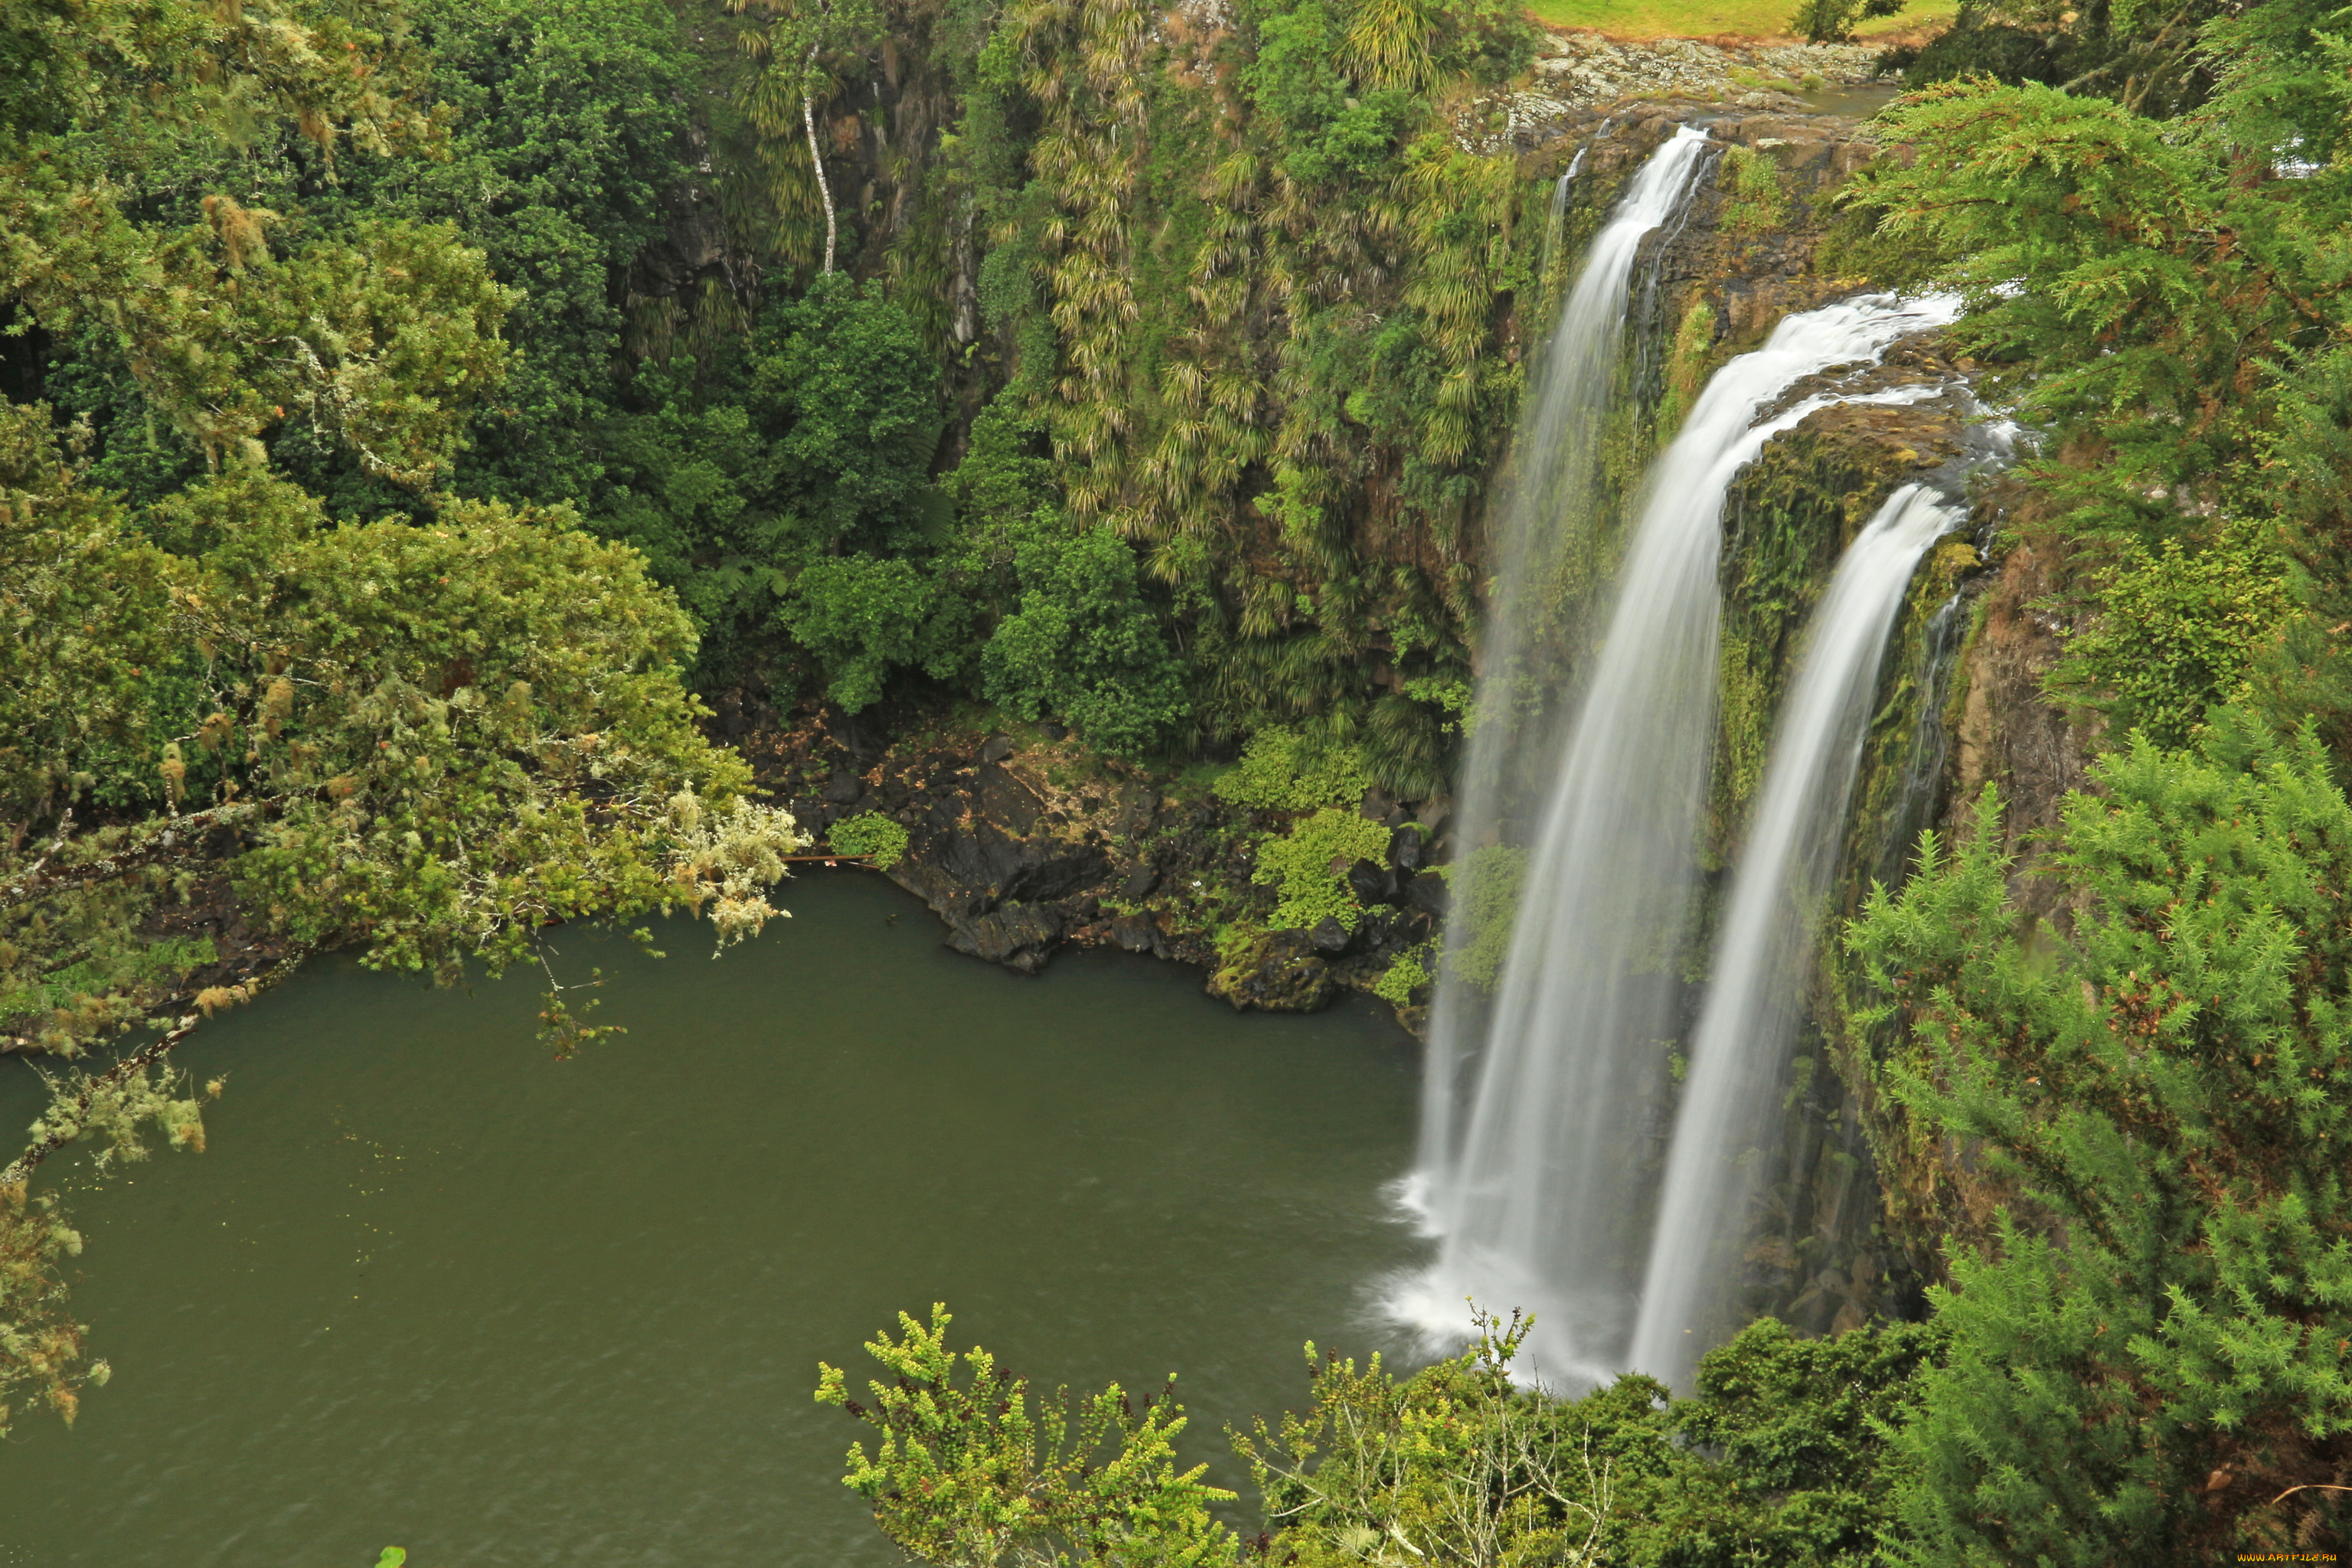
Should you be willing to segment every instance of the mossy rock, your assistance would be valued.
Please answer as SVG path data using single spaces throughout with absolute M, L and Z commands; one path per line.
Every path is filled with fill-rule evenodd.
M 1230 1002 L 1238 1010 L 1255 1008 L 1265 1011 L 1303 1013 L 1319 1010 L 1334 1001 L 1341 989 L 1328 960 L 1315 952 L 1307 931 L 1267 931 L 1237 945 L 1224 964 L 1210 976 L 1207 991 Z

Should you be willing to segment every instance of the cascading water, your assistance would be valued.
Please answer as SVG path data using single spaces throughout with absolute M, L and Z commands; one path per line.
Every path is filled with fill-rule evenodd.
M 1624 335 L 1626 288 L 1644 237 L 1665 222 L 1686 198 L 1707 139 L 1685 127 L 1663 143 L 1633 178 L 1606 226 L 1598 234 L 1535 368 L 1496 514 L 1493 552 L 1497 569 L 1484 644 L 1479 701 L 1493 710 L 1522 710 L 1530 644 L 1541 640 L 1540 625 L 1551 612 L 1563 550 L 1578 528 L 1591 525 L 1596 457 Z M 1523 774 L 1527 749 L 1544 743 L 1538 727 L 1505 723 L 1482 727 L 1473 737 L 1457 795 L 1455 838 L 1480 844 L 1518 810 L 1508 782 Z M 1441 994 L 1433 1012 L 1419 1170 L 1436 1171 L 1450 1165 L 1449 1141 L 1458 1118 L 1451 1106 L 1455 1077 L 1471 1029 L 1456 999 Z
M 1810 626 L 1806 648 L 1776 730 L 1749 832 L 1719 928 L 1706 998 L 1695 1028 L 1650 1252 L 1629 1364 L 1678 1386 L 1726 1327 L 1754 1182 L 1754 1162 L 1742 1154 L 1763 1143 L 1779 1101 L 1774 1093 L 1800 1020 L 1802 981 L 1835 864 L 1887 637 L 1917 563 L 1933 542 L 1965 519 L 1967 507 L 1926 483 L 1896 489 L 1847 550 Z
M 1731 481 L 1770 438 L 1832 403 L 1916 401 L 1937 388 L 1811 396 L 1759 423 L 1758 416 L 1801 382 L 1839 366 L 1875 361 L 1898 338 L 1957 320 L 1957 298 L 1906 301 L 1874 295 L 1785 319 L 1762 348 L 1730 362 L 1710 380 L 1680 434 L 1654 468 L 1647 499 L 1622 564 L 1608 626 L 1536 825 L 1512 937 L 1466 1096 L 1453 1084 L 1467 1044 L 1433 1036 L 1418 1199 L 1442 1246 L 1434 1265 L 1394 1300 L 1394 1310 L 1435 1335 L 1459 1332 L 1464 1297 L 1538 1314 L 1526 1361 L 1530 1373 L 1570 1384 L 1602 1382 L 1625 1365 L 1646 1241 L 1651 1136 L 1679 993 L 1672 962 L 1686 925 L 1713 737 L 1719 609 L 1717 574 L 1723 506 Z M 1470 1013 L 1452 974 L 1440 984 L 1439 1022 Z

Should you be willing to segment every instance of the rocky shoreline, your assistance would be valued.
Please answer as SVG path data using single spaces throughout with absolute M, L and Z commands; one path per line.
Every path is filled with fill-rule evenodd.
M 924 900 L 945 927 L 950 948 L 1024 973 L 1039 974 L 1064 946 L 1107 946 L 1199 966 L 1207 990 L 1238 1007 L 1286 1012 L 1317 1011 L 1349 991 L 1371 992 L 1400 956 L 1434 938 L 1448 899 L 1439 863 L 1450 848 L 1441 826 L 1444 803 L 1405 803 L 1369 791 L 1355 809 L 1390 829 L 1386 857 L 1348 868 L 1348 883 L 1365 910 L 1352 930 L 1331 918 L 1305 931 L 1265 929 L 1275 895 L 1252 880 L 1258 844 L 1290 823 L 1286 815 L 1232 805 L 1171 776 L 1103 760 L 1051 724 L 982 731 L 947 718 L 912 740 L 879 747 L 823 711 L 802 715 L 794 729 L 739 737 L 765 785 L 821 840 L 834 826 L 876 812 L 906 830 L 906 850 L 883 874 Z M 1399 1016 L 1416 1028 L 1427 1002 L 1425 992 L 1405 999 Z

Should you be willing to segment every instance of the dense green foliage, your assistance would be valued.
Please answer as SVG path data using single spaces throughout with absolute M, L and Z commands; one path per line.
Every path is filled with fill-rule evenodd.
M 1902 1502 L 1913 1560 L 2109 1563 L 2140 1552 L 2295 1545 L 2301 1522 L 2345 1517 L 2325 1491 L 2277 1510 L 2267 1500 L 2291 1486 L 2345 1484 L 2352 1455 L 2352 1202 L 2345 1148 L 2352 1123 L 2352 811 L 2315 743 L 2273 742 L 2242 714 L 2225 713 L 2187 757 L 2139 743 L 2101 764 L 2095 794 L 2073 798 L 2054 865 L 2080 910 L 2066 935 L 2027 928 L 2011 905 L 1992 802 L 1956 858 L 1930 842 L 1922 871 L 1899 898 L 1875 897 L 1854 937 L 1908 1027 L 1895 1088 L 1927 1137 L 1968 1141 L 2005 1197 L 1993 1247 L 1957 1257 L 1937 1313 L 1952 1343 L 1899 1441 L 1920 1472 Z
M 1345 869 L 1360 858 L 1381 862 L 1391 836 L 1386 828 L 1350 811 L 1328 808 L 1302 818 L 1284 835 L 1267 837 L 1260 846 L 1253 880 L 1276 889 L 1278 902 L 1266 921 L 1272 930 L 1311 930 L 1328 918 L 1352 931 L 1364 912 L 1347 882 Z
M 1475 1568 L 1613 1563 L 1638 1568 L 1727 1568 L 1760 1562 L 1842 1566 L 1874 1563 L 1890 1513 L 1888 1433 L 1940 1345 L 1937 1329 L 1907 1324 L 1804 1342 L 1767 1319 L 1705 1358 L 1693 1398 L 1670 1402 L 1663 1386 L 1637 1374 L 1573 1401 L 1514 1383 L 1509 1371 L 1529 1324 L 1478 1316 L 1475 1345 L 1405 1378 L 1307 1346 L 1311 1407 L 1229 1436 L 1251 1470 L 1268 1533 L 1256 1544 L 1273 1561 L 1321 1568 L 1364 1563 Z M 1024 1381 L 1004 1376 L 983 1350 L 969 1352 L 959 1384 L 938 1310 L 929 1329 L 902 1314 L 903 1342 L 884 1335 L 867 1347 L 901 1382 L 873 1384 L 879 1409 L 849 1403 L 842 1373 L 826 1367 L 817 1394 L 886 1432 L 880 1454 L 853 1448 L 845 1482 L 870 1500 L 883 1531 L 919 1561 L 972 1568 L 1086 1560 L 1052 1556 L 1052 1546 L 1100 1544 L 1133 1568 L 1241 1563 L 1244 1545 L 1208 1521 L 1205 1490 L 1176 1472 L 1170 1442 L 1184 1426 L 1166 1402 L 1134 1414 L 1114 1388 L 1086 1406 L 1093 1424 L 1074 1446 L 1047 1405 L 1044 1420 L 1031 1417 Z M 1073 1464 L 1098 1451 L 1100 1469 L 1072 1476 Z
M 1916 166 L 1878 165 L 1857 181 L 1854 195 L 1887 234 L 1948 262 L 1942 276 L 1969 297 L 1961 339 L 1997 362 L 2023 414 L 2053 436 L 2027 473 L 2042 498 L 2035 531 L 2070 563 L 2076 603 L 2107 616 L 2109 625 L 2075 647 L 2074 687 L 2165 740 L 2181 740 L 2202 706 L 2252 680 L 2284 725 L 2315 711 L 2326 735 L 2348 740 L 2343 673 L 2323 647 L 2352 610 L 2352 508 L 2347 503 L 2341 337 L 2349 321 L 2341 238 L 2352 212 L 2352 173 L 2336 157 L 2352 108 L 2339 50 L 2315 8 L 2277 1 L 2208 24 L 2200 37 L 2213 90 L 2196 111 L 2170 121 L 2038 85 L 2006 88 L 1981 79 L 1937 87 L 1891 111 L 1895 132 L 1921 145 Z
M 1297 813 L 1312 811 L 1326 805 L 1353 805 L 1370 781 L 1359 755 L 1349 748 L 1316 747 L 1294 729 L 1271 724 L 1253 735 L 1237 761 L 1215 778 L 1211 788 L 1221 798 L 1245 806 Z
M 1240 756 L 1208 786 L 1256 844 L 1255 885 L 1205 895 L 1222 948 L 1363 917 L 1345 871 L 1388 845 L 1358 802 L 1443 791 L 1468 688 L 1478 517 L 1539 288 L 1521 223 L 1531 185 L 1485 115 L 1529 61 L 1532 31 L 1502 0 L 1249 0 L 1196 14 L 1129 0 L 718 5 L 81 0 L 0 10 L 0 1031 L 68 1059 L 26 1157 L 0 1173 L 0 1401 L 71 1411 L 87 1368 L 63 1284 L 80 1237 L 25 1179 L 53 1148 L 202 1147 L 202 1094 L 161 1066 L 163 1050 L 322 946 L 431 978 L 538 963 L 560 1047 L 594 1037 L 541 933 L 682 905 L 712 915 L 721 944 L 758 930 L 799 832 L 704 728 L 711 711 L 861 715 L 946 697 L 1069 728 L 1097 753 Z M 2073 632 L 2053 689 L 2104 720 L 2107 756 L 2032 871 L 2006 858 L 1993 805 L 1853 928 L 1890 1161 L 1965 1194 L 1929 1321 L 1802 1341 L 1767 1320 L 1706 1358 L 1688 1400 L 1637 1377 L 1570 1401 L 1512 1383 L 1517 1325 L 1413 1375 L 1317 1359 L 1312 1412 L 1244 1436 L 1278 1558 L 1301 1563 L 2091 1563 L 2340 1540 L 2352 1473 L 2352 1218 L 2344 1201 L 2352 829 L 2337 771 L 2352 762 L 2352 80 L 2340 14 L 2307 0 L 2158 6 L 1997 0 L 1902 61 L 1916 91 L 1842 200 L 1907 275 L 1967 293 L 1955 341 L 2040 439 L 2013 524 L 2050 564 Z M 1042 1405 L 935 1316 L 868 1346 L 888 1373 L 866 1407 L 830 1368 L 819 1393 L 878 1429 L 848 1478 L 894 1540 L 936 1563 L 1237 1562 L 1166 1394 Z M 1451 979 L 1494 984 L 1527 875 L 1518 845 L 1457 846 Z M 1775 676 L 1748 642 L 1727 657 L 1724 830 L 1759 768 Z M 1780 163 L 1734 147 L 1716 177 L 1728 240 L 1770 243 L 1794 210 Z M 1694 297 L 1659 367 L 1665 423 L 1695 398 L 1724 322 Z M 832 849 L 892 865 L 908 829 L 872 811 L 833 825 Z M 1801 28 L 1840 37 L 1883 0 L 1809 0 Z M 1381 985 L 1401 1007 L 1426 995 L 1437 949 L 1420 946 Z M 2049 879 L 2051 925 L 2020 915 L 2025 875 Z
M 958 1356 L 945 1342 L 951 1316 L 936 1305 L 928 1324 L 901 1312 L 899 1339 L 884 1331 L 865 1346 L 890 1380 L 869 1382 L 872 1406 L 851 1398 L 844 1372 L 824 1365 L 816 1396 L 875 1427 L 880 1436 L 873 1454 L 854 1444 L 845 1482 L 874 1506 L 877 1521 L 894 1542 L 922 1561 L 970 1568 L 998 1564 L 1055 1565 L 1104 1560 L 1190 1568 L 1237 1560 L 1233 1536 L 1207 1507 L 1232 1495 L 1201 1482 L 1203 1465 L 1178 1472 L 1172 1443 L 1187 1424 L 1171 1384 L 1136 1403 L 1116 1384 L 1084 1400 L 1073 1416 L 1066 1389 L 1033 1407 L 1026 1379 L 1000 1370 L 991 1353 L 977 1348 Z
M 868 858 L 875 868 L 887 870 L 903 858 L 910 839 L 906 827 L 877 812 L 869 811 L 836 823 L 826 832 L 827 847 L 843 855 Z
M 209 1013 L 243 1000 L 318 947 L 349 944 L 373 966 L 436 978 L 536 962 L 550 979 L 543 1024 L 560 1049 L 600 1033 L 568 1005 L 541 932 L 551 924 L 690 907 L 711 916 L 722 945 L 760 929 L 797 833 L 790 816 L 748 799 L 749 769 L 705 737 L 685 681 L 695 630 L 637 554 L 580 532 L 572 512 L 437 492 L 513 361 L 501 330 L 518 296 L 430 210 L 338 206 L 341 173 L 408 149 L 446 153 L 446 121 L 413 39 L 357 28 L 334 9 L 161 4 L 8 10 L 0 46 L 14 68 L 0 116 L 0 286 L 19 342 L 79 345 L 60 391 L 89 395 L 70 423 L 43 401 L 0 405 L 0 1025 L 12 1045 L 81 1061 L 50 1079 L 54 1100 L 0 1177 L 6 1317 L 0 1319 L 0 1400 L 26 1391 L 70 1416 L 80 1339 L 59 1294 L 74 1234 L 25 1180 L 49 1152 L 86 1138 L 136 1158 L 143 1124 L 182 1147 L 202 1146 L 197 1099 L 157 1063 Z M 391 515 L 334 517 L 329 502 L 396 497 Z

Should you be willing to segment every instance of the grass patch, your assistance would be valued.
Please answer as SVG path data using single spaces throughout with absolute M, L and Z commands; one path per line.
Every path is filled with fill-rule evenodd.
M 1615 39 L 1636 40 L 1670 37 L 1700 37 L 1786 38 L 1799 0 L 1532 0 L 1528 9 L 1537 19 L 1551 26 L 1598 30 Z M 1916 0 L 1897 16 L 1864 21 L 1855 30 L 1861 42 L 1875 42 L 1950 19 L 1957 12 L 1957 0 Z

